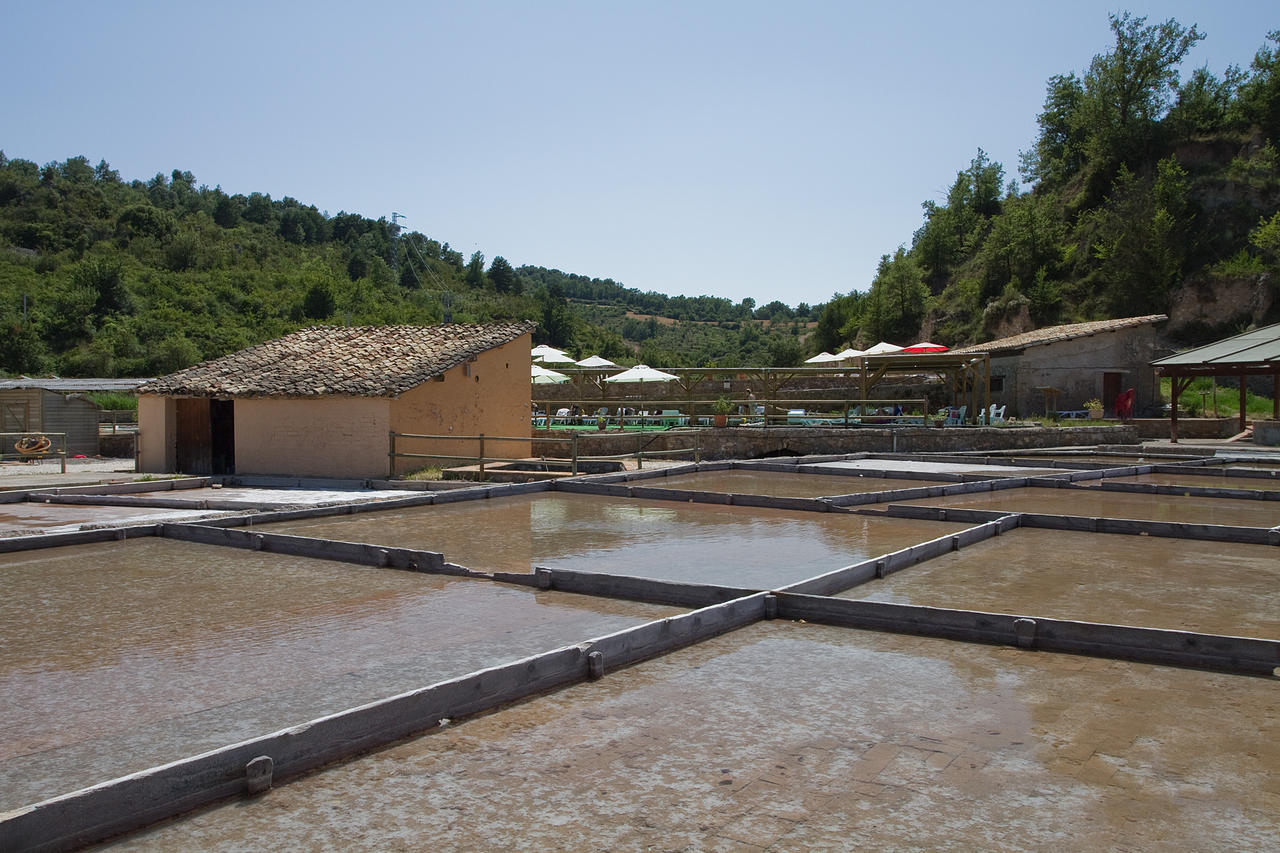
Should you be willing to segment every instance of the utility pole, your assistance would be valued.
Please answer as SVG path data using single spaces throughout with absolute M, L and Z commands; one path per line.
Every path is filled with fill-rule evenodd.
M 397 221 L 408 218 L 397 212 L 392 212 L 392 222 L 390 227 L 391 245 L 391 267 L 396 276 L 397 284 L 399 280 L 398 269 L 398 250 L 397 246 L 401 228 Z

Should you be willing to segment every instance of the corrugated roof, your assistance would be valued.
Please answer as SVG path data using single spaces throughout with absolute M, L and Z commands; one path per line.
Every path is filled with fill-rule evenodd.
M 15 379 L 0 380 L 0 390 L 9 390 L 37 388 L 59 393 L 100 392 L 114 392 L 131 393 L 141 384 L 150 380 L 146 378 L 38 378 L 22 377 Z
M 1002 351 L 1021 350 L 1029 347 L 1064 341 L 1096 334 L 1162 322 L 1169 318 L 1164 314 L 1134 317 L 1052 326 L 972 346 L 950 350 L 954 353 L 976 353 L 981 352 L 994 353 Z
M 1235 367 L 1275 365 L 1280 368 L 1280 324 L 1257 329 L 1229 338 L 1162 358 L 1151 363 L 1157 367 L 1192 366 L 1198 365 Z
M 216 397 L 292 397 L 347 396 L 394 397 L 489 349 L 508 343 L 533 330 L 537 324 L 528 321 L 481 325 L 453 324 L 431 327 L 409 326 L 356 327 L 326 326 L 309 328 L 148 382 L 138 392 L 171 396 Z

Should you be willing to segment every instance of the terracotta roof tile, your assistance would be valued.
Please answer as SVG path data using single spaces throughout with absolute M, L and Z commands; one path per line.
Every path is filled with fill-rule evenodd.
M 534 329 L 534 322 L 522 321 L 482 325 L 456 324 L 429 327 L 411 326 L 354 327 L 326 326 L 309 328 L 145 383 L 137 392 L 170 396 L 219 397 L 313 397 L 330 395 L 381 397 L 394 397 L 487 350 L 514 340 Z
M 954 353 L 993 353 L 1012 350 L 1021 350 L 1029 347 L 1074 339 L 1095 334 L 1162 322 L 1169 318 L 1164 314 L 1142 316 L 1046 327 L 1028 332 L 967 347 L 950 350 Z

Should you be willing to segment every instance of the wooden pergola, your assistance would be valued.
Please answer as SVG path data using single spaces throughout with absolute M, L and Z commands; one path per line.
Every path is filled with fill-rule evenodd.
M 1247 377 L 1251 376 L 1268 375 L 1273 376 L 1273 418 L 1280 421 L 1280 324 L 1259 329 L 1153 361 L 1152 365 L 1160 376 L 1171 377 L 1171 415 L 1170 438 L 1175 444 L 1178 439 L 1178 398 L 1195 377 L 1238 377 L 1240 395 L 1239 428 L 1242 433 L 1247 427 L 1246 396 Z
M 896 353 L 885 355 L 859 357 L 863 398 L 868 397 L 871 388 L 888 376 L 920 375 L 925 374 L 937 376 L 950 387 L 953 400 L 968 406 L 972 417 L 980 411 L 986 411 L 990 404 L 990 355 L 984 352 L 943 353 Z
M 749 380 L 762 400 L 776 400 L 782 385 L 798 377 L 809 376 L 847 376 L 860 387 L 862 399 L 867 400 L 873 388 L 886 378 L 896 376 L 927 375 L 936 376 L 948 386 L 953 401 L 958 405 L 968 405 L 973 416 L 990 406 L 990 356 L 986 353 L 898 353 L 850 358 L 837 366 L 814 367 L 810 366 L 778 368 L 747 367 L 661 368 L 664 372 L 676 375 L 681 398 L 693 403 L 697 398 L 696 387 L 705 380 Z M 568 368 L 560 371 L 570 376 L 578 387 L 592 386 L 604 401 L 610 398 L 610 386 L 602 381 L 610 371 Z

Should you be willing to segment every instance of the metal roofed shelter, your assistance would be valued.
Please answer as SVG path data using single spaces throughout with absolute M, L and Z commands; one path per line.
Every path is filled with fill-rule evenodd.
M 1172 393 L 1170 439 L 1175 443 L 1178 439 L 1178 397 L 1196 377 L 1234 376 L 1239 378 L 1240 398 L 1239 428 L 1242 433 L 1246 428 L 1246 384 L 1248 376 L 1269 375 L 1273 377 L 1273 419 L 1280 420 L 1280 323 L 1251 331 L 1210 344 L 1195 348 L 1150 362 L 1160 375 L 1171 377 Z
M 77 378 L 70 379 L 54 377 L 40 378 L 23 377 L 0 381 L 0 433 L 60 433 L 66 435 L 66 451 L 71 454 L 95 455 L 99 453 L 99 421 L 102 413 L 99 407 L 80 395 L 89 392 L 115 392 L 132 394 L 146 379 Z M 8 438 L 0 452 L 12 453 L 13 438 Z

